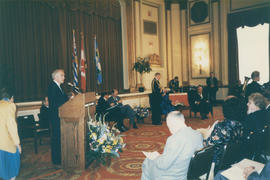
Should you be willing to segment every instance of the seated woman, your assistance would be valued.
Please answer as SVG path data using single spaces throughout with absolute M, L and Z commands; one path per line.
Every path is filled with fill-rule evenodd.
M 181 113 L 177 111 L 172 111 L 174 112 L 169 113 L 167 117 L 167 124 L 168 128 L 172 135 L 168 138 L 164 149 L 163 153 L 153 158 L 153 155 L 148 156 L 144 161 L 142 165 L 142 175 L 141 179 L 144 180 L 156 179 L 161 180 L 187 180 L 187 173 L 190 160 L 195 151 L 200 150 L 203 146 L 202 142 L 203 140 L 202 135 L 198 132 L 190 127 L 186 126 L 184 117 Z M 158 154 L 156 151 L 152 154 Z
M 215 124 L 212 131 L 209 132 L 210 136 L 204 140 L 204 146 L 213 145 L 215 145 L 215 150 L 213 160 L 215 164 L 217 168 L 219 165 L 220 160 L 224 151 L 224 146 L 229 142 L 240 139 L 242 137 L 243 133 L 243 127 L 241 123 L 242 116 L 240 112 L 241 112 L 241 104 L 239 99 L 233 96 L 232 96 L 225 100 L 225 101 L 223 105 L 223 110 L 224 120 Z
M 248 110 L 247 114 L 248 114 L 244 123 L 243 122 L 244 128 L 244 137 L 248 137 L 246 139 L 250 150 L 251 150 L 248 155 L 247 158 L 251 158 L 250 156 L 254 153 L 258 153 L 262 150 L 265 143 L 264 140 L 264 134 L 262 133 L 265 127 L 266 126 L 270 127 L 269 126 L 270 117 L 268 112 L 266 110 L 266 101 L 264 97 L 264 96 L 259 93 L 253 93 L 248 97 L 248 101 L 247 106 L 248 104 Z M 250 135 L 251 133 L 253 138 L 249 139 Z
M 165 116 L 172 111 L 176 110 L 175 106 L 173 106 L 171 100 L 169 98 L 169 94 L 167 89 L 164 89 L 162 96 L 161 107 L 162 115 L 166 115 Z

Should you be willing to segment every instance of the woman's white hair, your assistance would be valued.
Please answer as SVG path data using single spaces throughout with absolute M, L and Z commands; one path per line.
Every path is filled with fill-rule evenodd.
M 178 111 L 173 111 L 169 113 L 166 120 L 167 121 L 167 125 L 169 129 L 172 134 L 176 133 L 178 130 L 184 127 L 186 127 L 184 115 Z

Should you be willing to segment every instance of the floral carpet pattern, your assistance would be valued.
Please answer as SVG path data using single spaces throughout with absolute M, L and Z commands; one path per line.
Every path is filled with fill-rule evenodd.
M 165 122 L 160 126 L 151 125 L 151 118 L 146 118 L 143 125 L 138 123 L 139 129 L 132 129 L 123 133 L 126 146 L 120 154 L 120 158 L 113 159 L 110 167 L 101 167 L 94 175 L 89 168 L 83 172 L 72 170 L 66 172 L 59 166 L 55 166 L 51 163 L 50 154 L 50 143 L 49 138 L 44 138 L 41 145 L 38 148 L 38 154 L 34 154 L 34 146 L 32 142 L 23 142 L 23 153 L 21 157 L 21 168 L 20 173 L 17 179 L 20 180 L 28 179 L 33 180 L 43 179 L 50 180 L 54 179 L 59 180 L 63 179 L 74 180 L 86 180 L 92 179 L 99 180 L 119 180 L 121 179 L 136 180 L 140 179 L 141 173 L 141 165 L 145 158 L 142 151 L 158 151 L 162 153 L 166 140 L 170 134 Z M 186 124 L 194 129 L 201 128 L 205 128 L 214 123 L 215 120 L 223 119 L 221 112 L 221 107 L 214 107 L 214 117 L 210 116 L 207 120 L 202 120 L 199 118 L 189 118 L 189 111 L 184 109 L 183 113 L 186 119 Z

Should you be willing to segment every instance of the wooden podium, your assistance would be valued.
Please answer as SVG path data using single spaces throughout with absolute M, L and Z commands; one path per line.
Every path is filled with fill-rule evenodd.
M 71 99 L 64 104 L 59 108 L 59 115 L 61 123 L 61 145 L 62 165 L 63 169 L 67 170 L 71 168 L 76 169 L 85 170 L 85 160 L 86 138 L 85 140 L 86 134 L 86 121 L 88 117 L 88 112 L 86 107 L 85 109 L 85 105 L 88 105 L 89 110 L 92 118 L 94 118 L 96 97 L 94 92 L 86 92 L 88 93 L 80 94 L 76 95 L 73 99 Z

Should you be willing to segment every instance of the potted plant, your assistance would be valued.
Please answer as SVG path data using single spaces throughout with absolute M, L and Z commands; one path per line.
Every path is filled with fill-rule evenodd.
M 150 66 L 149 59 L 149 57 L 145 57 L 145 58 L 138 57 L 137 59 L 136 57 L 136 61 L 133 67 L 133 71 L 134 70 L 139 73 L 140 73 L 140 84 L 138 85 L 139 87 L 139 92 L 143 92 L 144 91 L 143 80 L 143 75 L 144 73 L 148 73 L 152 70 Z

